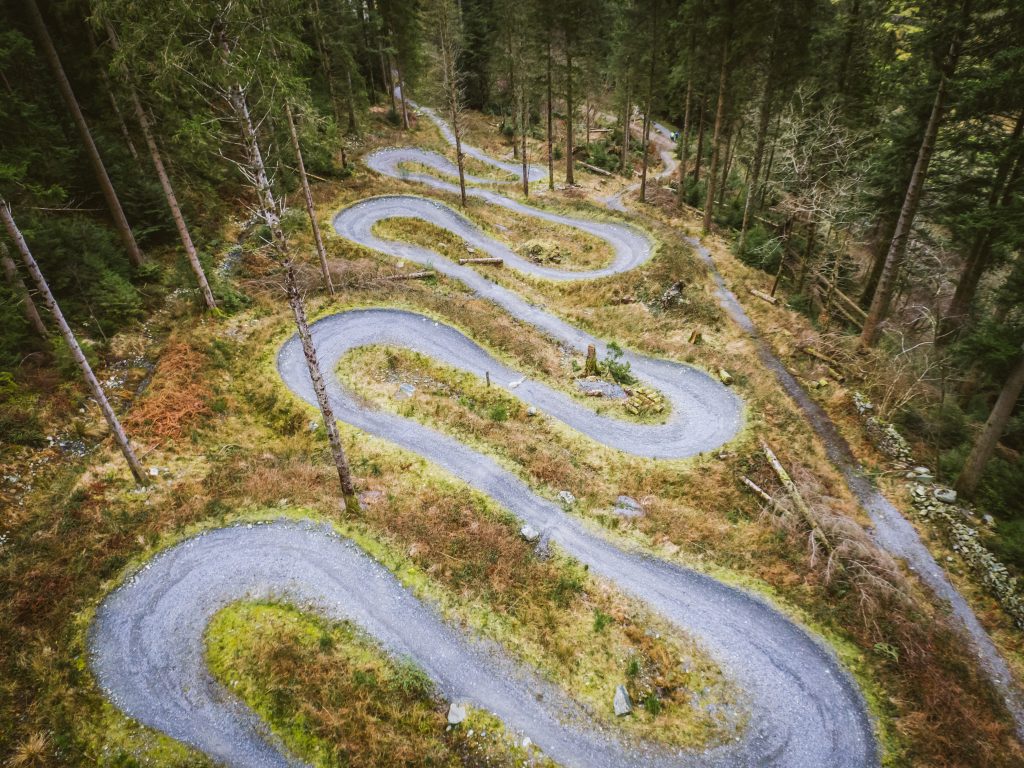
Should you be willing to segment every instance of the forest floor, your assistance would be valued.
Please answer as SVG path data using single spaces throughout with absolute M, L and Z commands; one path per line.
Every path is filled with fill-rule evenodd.
M 105 365 L 105 381 L 127 367 L 133 374 L 117 381 L 139 417 L 129 424 L 156 476 L 149 490 L 136 491 L 102 434 L 101 422 L 91 403 L 66 386 L 44 403 L 53 432 L 82 442 L 80 457 L 62 448 L 5 454 L 2 584 L 3 683 L 0 687 L 0 751 L 17 764 L 198 765 L 203 757 L 125 717 L 106 700 L 87 667 L 88 628 L 98 601 L 136 567 L 188 535 L 233 523 L 301 516 L 328 522 L 355 540 L 418 596 L 438 605 L 446 618 L 500 643 L 516 658 L 567 690 L 599 721 L 632 737 L 691 747 L 716 743 L 734 724 L 717 715 L 737 702 L 728 680 L 698 645 L 661 625 L 656 615 L 563 555 L 539 560 L 507 510 L 410 453 L 342 426 L 364 507 L 358 519 L 344 515 L 333 492 L 336 479 L 312 411 L 286 390 L 274 369 L 275 352 L 292 330 L 263 254 L 247 245 L 235 276 L 254 304 L 224 321 L 194 320 L 186 303 L 170 304 L 137 333 L 124 335 Z M 514 400 L 424 356 L 382 347 L 354 351 L 340 361 L 341 376 L 374 406 L 466 440 L 541 491 L 569 490 L 577 500 L 573 514 L 652 553 L 752 591 L 828 642 L 867 696 L 886 765 L 1018 765 L 1023 758 L 1006 713 L 926 590 L 907 580 L 910 612 L 889 616 L 833 560 L 809 553 L 805 530 L 760 504 L 737 480 L 742 474 L 775 489 L 756 437 L 768 438 L 810 502 L 866 526 L 867 519 L 800 412 L 760 363 L 751 340 L 723 316 L 702 263 L 678 236 L 695 222 L 671 210 L 667 191 L 655 189 L 650 206 L 630 205 L 626 217 L 657 239 L 656 257 L 629 273 L 585 282 L 553 283 L 492 266 L 476 269 L 583 330 L 633 350 L 689 363 L 718 376 L 725 369 L 747 405 L 745 431 L 723 449 L 684 461 L 653 461 L 629 457 L 528 415 Z M 208 655 L 214 675 L 255 709 L 287 747 L 316 765 L 341 758 L 369 764 L 516 765 L 535 754 L 480 711 L 460 728 L 446 728 L 447 705 L 417 671 L 398 663 L 352 627 L 263 603 L 229 607 L 207 630 Z M 328 243 L 339 299 L 318 295 L 312 259 L 307 276 L 311 317 L 359 307 L 392 306 L 421 312 L 461 330 L 516 369 L 580 400 L 574 380 L 582 363 L 543 334 L 510 318 L 451 278 L 397 282 L 374 281 L 396 270 L 392 259 L 332 236 Z M 533 233 L 525 222 L 472 200 L 463 213 L 516 251 L 526 236 L 562 245 L 561 263 L 586 269 L 606 263 L 600 246 L 547 229 Z M 612 216 L 591 202 L 621 192 L 635 182 L 578 171 L 578 188 L 531 188 L 530 205 L 602 221 Z M 971 601 L 1016 669 L 1021 670 L 1021 639 L 943 544 L 925 529 L 927 542 Z M 369 195 L 423 193 L 418 185 L 378 177 L 358 165 L 352 178 L 315 189 L 324 230 L 337 210 Z M 783 359 L 811 379 L 816 371 L 794 351 L 810 325 L 792 312 L 751 301 L 746 308 Z M 882 466 L 849 407 L 849 392 L 837 383 L 815 393 L 864 462 Z M 378 121 L 364 140 L 365 149 L 409 143 L 447 153 L 447 145 L 428 123 L 407 134 Z M 384 232 L 414 242 L 443 242 L 450 252 L 465 247 L 427 227 L 391 221 Z M 489 151 L 509 151 L 489 116 L 471 115 L 469 141 Z M 711 238 L 719 266 L 736 292 L 765 278 L 738 264 Z M 615 718 L 610 710 L 615 684 L 622 681 L 639 705 L 630 719 Z M 126 364 L 134 355 L 157 361 L 152 381 L 139 398 L 131 392 L 145 368 Z M 628 518 L 611 511 L 619 494 L 638 499 L 644 514 Z M 900 484 L 882 477 L 882 488 L 902 504 Z M 617 401 L 593 398 L 599 410 L 624 411 Z M 401 383 L 416 387 L 411 397 L 396 400 Z M 656 422 L 669 414 L 647 413 L 638 420 Z M 433 193 L 455 208 L 458 197 Z

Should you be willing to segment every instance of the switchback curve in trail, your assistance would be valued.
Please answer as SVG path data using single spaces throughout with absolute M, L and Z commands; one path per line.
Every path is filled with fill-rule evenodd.
M 509 370 L 459 331 L 413 312 L 372 308 L 329 315 L 310 327 L 337 419 L 422 456 L 487 495 L 601 577 L 639 599 L 702 645 L 742 695 L 748 725 L 737 742 L 700 752 L 666 752 L 654 746 L 623 742 L 577 718 L 563 695 L 489 646 L 449 627 L 353 545 L 307 524 L 282 523 L 222 529 L 187 541 L 163 553 L 109 596 L 98 609 L 90 640 L 93 667 L 102 686 L 126 713 L 231 765 L 284 766 L 293 762 L 268 736 L 255 715 L 211 680 L 204 663 L 202 632 L 215 610 L 245 597 L 280 597 L 361 626 L 390 652 L 408 657 L 426 670 L 443 693 L 496 712 L 509 726 L 527 735 L 553 759 L 568 766 L 674 765 L 797 768 L 864 768 L 878 765 L 873 729 L 861 693 L 827 647 L 761 599 L 704 575 L 613 543 L 491 459 L 451 437 L 409 419 L 369 408 L 339 382 L 335 370 L 340 357 L 355 347 L 378 343 L 403 345 L 479 375 L 483 369 L 520 384 L 511 392 L 594 439 L 642 457 L 678 458 L 716 447 L 734 437 L 742 422 L 742 404 L 729 390 L 696 368 L 627 352 L 634 374 L 665 392 L 674 407 L 668 425 L 644 426 L 601 417 L 562 394 Z M 398 257 L 429 264 L 575 350 L 598 341 L 499 285 L 426 249 L 373 236 L 373 223 L 389 216 L 414 215 L 471 238 L 485 254 L 497 244 L 451 210 L 412 196 L 390 196 L 357 203 L 335 217 L 338 234 Z M 297 338 L 283 345 L 276 364 L 285 384 L 309 403 L 316 402 Z M 650 257 L 650 241 L 632 226 L 607 225 L 627 250 L 619 271 Z M 544 213 L 503 198 L 529 216 Z

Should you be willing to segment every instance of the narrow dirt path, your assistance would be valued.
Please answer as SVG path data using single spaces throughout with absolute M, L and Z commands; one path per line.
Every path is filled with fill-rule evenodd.
M 211 680 L 203 659 L 202 630 L 219 607 L 246 597 L 280 597 L 359 624 L 392 653 L 410 657 L 430 674 L 444 692 L 495 712 L 562 764 L 583 766 L 668 765 L 862 768 L 878 764 L 873 729 L 861 694 L 830 650 L 763 600 L 694 571 L 622 547 L 531 488 L 491 458 L 415 421 L 368 408 L 336 379 L 335 365 L 348 350 L 370 344 L 400 344 L 480 376 L 486 370 L 506 384 L 523 378 L 456 330 L 411 312 L 381 309 L 346 312 L 321 319 L 311 327 L 338 419 L 419 454 L 489 496 L 600 576 L 641 600 L 700 643 L 742 693 L 748 725 L 738 742 L 699 753 L 667 753 L 649 745 L 626 744 L 578 718 L 564 696 L 505 658 L 501 651 L 452 629 L 351 544 L 314 527 L 285 523 L 223 529 L 185 542 L 165 552 L 108 597 L 98 611 L 90 641 L 96 675 L 122 711 L 231 765 L 289 765 L 292 761 L 271 741 L 255 715 Z M 689 456 L 730 441 L 742 424 L 742 404 L 729 390 L 694 367 L 627 352 L 634 374 L 664 392 L 674 408 L 668 424 L 649 427 L 602 417 L 543 384 L 523 380 L 511 393 L 594 439 L 633 454 L 665 458 Z M 445 206 L 413 196 L 389 196 L 360 202 L 338 214 L 334 224 L 338 234 L 391 255 L 435 267 L 573 349 L 602 343 L 479 274 L 424 248 L 373 236 L 373 223 L 392 216 L 416 216 L 467 237 L 485 254 L 507 256 L 501 246 Z M 606 239 L 616 252 L 615 271 L 630 269 L 650 257 L 650 240 L 632 226 L 556 217 Z M 288 387 L 310 403 L 315 399 L 297 340 L 292 337 L 280 350 L 277 368 Z M 367 158 L 371 167 L 401 176 L 395 158 L 401 154 L 437 168 L 439 154 L 386 149 Z M 489 191 L 474 189 L 473 194 L 531 217 L 555 217 Z M 421 174 L 406 177 L 442 188 L 447 182 Z M 561 279 L 582 279 L 606 272 L 561 274 Z
M 770 346 L 761 336 L 734 293 L 728 289 L 709 249 L 696 238 L 688 237 L 690 243 L 708 267 L 716 284 L 719 302 L 733 321 L 755 342 L 761 361 L 776 377 L 782 387 L 802 411 L 824 444 L 829 458 L 842 474 L 850 490 L 868 514 L 874 526 L 871 534 L 878 545 L 907 564 L 950 609 L 964 630 L 978 657 L 980 665 L 999 693 L 1015 721 L 1018 736 L 1024 740 L 1024 696 L 1015 683 L 1011 671 L 969 604 L 959 592 L 921 539 L 913 525 L 885 495 L 874 485 L 827 413 L 812 399 L 775 355 Z M 651 135 L 666 165 L 665 177 L 678 167 L 670 131 L 654 122 L 657 131 Z M 667 165 L 666 157 L 671 158 L 671 166 Z

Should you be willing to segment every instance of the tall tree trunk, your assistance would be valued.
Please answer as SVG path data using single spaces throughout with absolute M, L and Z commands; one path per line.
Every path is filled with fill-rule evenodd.
M 814 250 L 815 239 L 816 237 L 817 223 L 813 219 L 808 223 L 807 234 L 807 239 L 801 265 L 797 286 L 797 294 L 802 293 L 809 273 Z
M 30 293 L 16 267 L 15 263 L 8 253 L 4 244 L 0 242 L 0 261 L 6 278 L 9 284 L 21 301 L 26 320 L 38 335 L 45 338 L 49 335 Z
M 396 65 L 399 83 L 400 99 L 401 103 L 403 127 L 408 131 L 410 128 L 410 123 L 408 114 L 407 97 L 406 99 L 404 76 L 401 67 Z
M 640 192 L 640 202 L 646 202 L 646 195 L 649 160 L 649 146 L 652 116 L 655 70 L 656 48 L 655 42 L 656 34 L 656 27 L 653 23 L 657 17 L 652 15 L 652 34 L 650 59 L 644 121 L 642 132 L 642 151 L 643 152 Z
M 566 60 L 566 180 L 566 185 L 574 186 L 574 148 L 573 144 L 574 138 L 574 106 L 572 85 L 573 81 L 571 42 L 567 39 L 565 52 Z
M 553 104 L 552 61 L 552 48 L 551 33 L 549 29 L 547 39 L 546 81 L 547 143 L 548 183 L 549 190 L 554 190 L 554 168 L 553 145 Z
M 322 373 L 311 341 L 300 294 L 296 285 L 294 267 L 280 218 L 279 209 L 272 190 L 255 129 L 252 122 L 244 90 L 238 83 L 229 88 L 228 99 L 240 129 L 248 165 L 248 175 L 257 195 L 261 214 L 272 235 L 272 247 L 285 272 L 287 298 L 293 313 L 309 372 L 328 437 L 339 479 L 346 509 L 351 512 L 358 512 L 359 506 L 351 480 L 351 473 L 341 442 L 332 408 L 324 386 Z M 230 49 L 222 31 L 219 44 L 225 66 L 230 58 Z
M 102 87 L 107 97 L 117 121 L 126 145 L 133 159 L 137 162 L 140 157 L 116 98 L 105 67 L 101 65 L 97 67 Z M 92 25 L 87 23 L 86 25 L 91 53 L 95 54 L 98 49 L 96 38 Z
M 588 97 L 585 103 L 585 119 L 586 141 L 586 146 L 589 147 L 591 142 L 591 105 Z
M 975 234 L 971 247 L 960 274 L 956 289 L 940 325 L 940 332 L 937 337 L 937 343 L 951 342 L 966 320 L 981 277 L 987 268 L 991 257 L 993 239 L 997 226 L 998 210 L 1006 207 L 1014 200 L 1014 190 L 1022 172 L 1019 141 L 1024 130 L 1024 112 L 1018 118 L 1011 135 L 1009 145 L 999 164 L 987 202 L 989 221 L 984 230 Z
M 528 95 L 526 91 L 525 79 L 521 87 L 521 143 L 522 176 L 523 192 L 524 196 L 529 197 L 529 167 L 527 155 L 527 135 L 529 130 L 530 116 L 530 107 Z
M 687 171 L 689 143 L 691 124 L 692 79 L 688 77 L 686 91 L 684 111 L 683 129 L 680 144 L 680 156 L 679 179 L 677 193 L 677 200 L 680 207 L 684 203 Z
M 622 117 L 622 132 L 623 136 L 621 154 L 620 171 L 625 173 L 627 168 L 631 138 L 630 134 L 631 130 L 631 104 L 630 81 L 627 73 L 625 85 L 625 96 Z
M 722 165 L 722 173 L 719 185 L 718 199 L 718 203 L 724 205 L 728 191 L 728 181 L 731 169 L 733 158 L 733 152 L 735 145 L 733 141 L 733 128 L 731 122 L 726 131 L 725 142 L 724 161 Z M 737 132 L 736 139 L 736 144 L 742 139 L 742 124 Z
M 850 9 L 847 18 L 843 44 L 839 64 L 837 82 L 837 92 L 841 97 L 846 95 L 849 66 L 859 26 L 860 12 L 860 0 L 852 0 Z
M 309 219 L 324 282 L 330 294 L 334 295 L 335 291 L 329 269 L 326 251 L 317 219 L 313 200 L 292 110 L 290 104 L 286 103 L 285 110 L 293 152 L 295 153 L 307 214 Z
M 336 422 L 326 389 L 317 355 L 312 340 L 301 296 L 297 286 L 293 262 L 290 258 L 285 261 L 284 266 L 288 302 L 293 314 L 307 366 L 323 419 L 334 462 L 338 475 L 346 510 L 349 514 L 357 514 L 360 510 L 349 464 L 342 445 Z
M 128 91 L 136 119 L 142 131 L 155 170 L 189 263 L 198 285 L 206 308 L 212 311 L 217 309 L 216 302 L 176 196 L 156 141 L 149 116 L 142 105 L 132 79 L 126 67 L 122 65 L 121 76 Z M 110 43 L 116 51 L 119 46 L 117 34 L 109 21 L 104 21 Z
M 955 487 L 958 493 L 969 498 L 976 490 L 986 465 L 993 453 L 998 442 L 1004 431 L 1024 387 L 1024 355 L 1017 362 L 1006 381 L 983 429 L 976 440 L 959 476 Z
M 143 468 L 136 456 L 133 448 L 79 344 L 63 315 L 42 274 L 28 246 L 14 220 L 8 203 L 0 197 L 0 214 L 8 234 L 18 250 L 26 267 L 36 286 L 43 303 L 51 313 L 71 352 L 72 356 L 81 370 L 84 378 L 106 421 L 137 483 L 143 485 L 147 483 L 147 478 Z
M 773 89 L 773 81 L 772 70 L 770 68 L 766 78 L 759 111 L 757 133 L 750 178 L 746 188 L 743 217 L 739 236 L 738 247 L 739 253 L 743 252 L 746 236 L 749 226 L 751 211 L 751 203 L 759 181 L 767 135 L 767 131 L 770 120 Z
M 914 220 L 919 206 L 924 183 L 934 148 L 947 96 L 949 81 L 955 72 L 960 50 L 960 37 L 967 18 L 967 0 L 965 0 L 961 18 L 942 69 L 932 108 L 896 227 L 867 317 L 859 340 L 861 345 L 867 347 L 875 344 L 881 332 L 881 323 L 886 318 L 895 288 L 897 276 L 904 262 Z
M 641 202 L 646 202 L 646 194 L 647 176 L 649 160 L 649 144 L 650 114 L 648 109 L 645 109 L 641 132 L 641 151 L 642 155 L 641 172 L 641 179 L 639 193 L 639 198 Z
M 718 95 L 712 141 L 712 153 L 710 166 L 707 179 L 707 190 L 703 223 L 703 232 L 709 232 L 712 226 L 715 201 L 716 174 L 719 160 L 721 131 L 725 113 L 728 75 L 729 71 L 729 54 L 730 40 L 727 32 L 722 48 L 720 67 Z
M 134 266 L 142 266 L 143 258 L 91 134 L 35 0 L 25 0 L 25 4 L 56 83 L 77 128 L 118 233 L 127 252 L 129 259 Z
M 707 99 L 706 95 L 702 94 L 701 99 L 698 121 L 698 129 L 697 144 L 695 153 L 694 184 L 699 183 L 700 178 L 700 174 L 704 151 L 704 142 L 706 123 L 706 113 Z

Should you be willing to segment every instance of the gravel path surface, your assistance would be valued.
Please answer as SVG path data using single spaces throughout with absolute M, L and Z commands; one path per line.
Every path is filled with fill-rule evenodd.
M 279 597 L 361 626 L 390 652 L 411 658 L 431 676 L 444 694 L 491 710 L 562 764 L 574 766 L 671 765 L 802 768 L 878 766 L 872 725 L 858 689 L 827 647 L 759 598 L 691 570 L 621 547 L 530 487 L 491 458 L 419 423 L 366 407 L 336 379 L 334 368 L 345 351 L 365 344 L 400 344 L 481 376 L 484 370 L 504 386 L 523 379 L 457 330 L 410 312 L 383 309 L 354 311 L 326 317 L 311 327 L 337 418 L 419 454 L 488 495 L 603 578 L 642 601 L 701 644 L 744 697 L 737 705 L 747 716 L 747 726 L 738 742 L 704 752 L 669 754 L 648 745 L 626 744 L 594 727 L 556 689 L 510 661 L 498 649 L 451 628 L 354 545 L 312 524 L 286 522 L 221 529 L 189 540 L 164 552 L 112 593 L 99 607 L 90 638 L 93 669 L 115 703 L 130 716 L 200 749 L 220 761 L 236 766 L 293 765 L 251 711 L 211 679 L 203 658 L 203 630 L 216 610 L 239 599 Z M 699 370 L 627 352 L 634 374 L 664 393 L 674 409 L 667 425 L 643 426 L 599 416 L 558 391 L 525 379 L 510 392 L 594 439 L 633 454 L 663 458 L 688 456 L 723 445 L 742 425 L 742 402 L 725 387 Z M 506 251 L 449 208 L 410 196 L 391 196 L 360 202 L 339 214 L 334 223 L 339 234 L 398 257 L 435 267 L 575 350 L 599 341 L 480 275 L 425 249 L 373 237 L 372 223 L 388 216 L 416 215 L 470 237 L 481 251 L 508 258 Z M 569 226 L 596 227 L 617 253 L 611 271 L 627 270 L 650 257 L 650 241 L 634 227 L 567 220 Z M 292 337 L 279 352 L 278 369 L 287 386 L 310 403 L 315 399 L 297 340 Z M 474 189 L 476 195 L 532 216 L 554 216 L 489 192 Z M 561 279 L 585 279 L 608 271 L 558 274 Z M 509 266 L 526 271 L 537 265 L 509 259 Z

